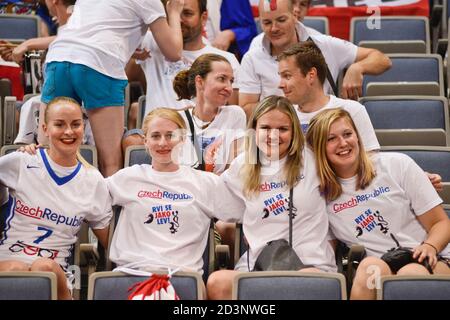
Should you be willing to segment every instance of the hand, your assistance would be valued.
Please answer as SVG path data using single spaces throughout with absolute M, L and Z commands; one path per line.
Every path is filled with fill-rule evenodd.
M 218 137 L 206 148 L 204 156 L 205 166 L 205 171 L 212 172 L 214 171 L 217 152 L 218 150 L 221 146 L 223 142 L 223 141 L 222 137 Z
M 233 31 L 231 30 L 224 30 L 219 33 L 215 38 L 212 44 L 215 47 L 222 50 L 227 51 L 231 44 L 235 39 L 235 35 Z
M 358 100 L 359 97 L 362 96 L 362 92 L 363 74 L 361 69 L 357 63 L 353 63 L 348 69 L 344 77 L 343 82 L 341 96 L 342 98 L 347 99 Z
M 184 0 L 169 0 L 166 5 L 166 9 L 168 14 L 176 14 L 181 15 L 184 5 Z
M 27 153 L 31 155 L 35 155 L 37 153 L 37 149 L 41 147 L 42 146 L 34 144 L 30 144 L 28 145 L 24 145 L 17 149 L 17 152 Z
M 141 60 L 142 61 L 147 59 L 151 57 L 150 50 L 146 48 L 140 49 L 142 48 L 138 48 L 138 50 L 137 48 L 131 57 L 137 60 Z
M 423 243 L 415 248 L 413 251 L 413 257 L 414 259 L 418 259 L 418 262 L 421 263 L 425 260 L 423 259 L 428 259 L 429 266 L 433 269 L 436 265 L 438 260 L 437 259 L 437 253 L 435 248 L 429 244 Z
M 442 178 L 439 174 L 435 174 L 426 172 L 427 175 L 434 188 L 439 192 L 443 190 L 443 187 Z
M 3 40 L 0 40 L 0 57 L 6 61 L 12 61 L 12 54 L 14 47 L 15 46 L 11 43 Z
M 25 54 L 29 49 L 27 45 L 24 44 L 26 43 L 21 43 L 20 45 L 15 48 L 14 49 L 12 52 L 12 59 L 17 63 L 19 63 L 23 61 L 24 60 L 24 56 Z

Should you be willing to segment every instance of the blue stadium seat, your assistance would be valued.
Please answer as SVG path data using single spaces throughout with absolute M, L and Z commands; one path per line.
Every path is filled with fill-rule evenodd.
M 346 300 L 346 289 L 345 278 L 342 274 L 334 273 L 311 273 L 292 271 L 278 271 L 276 272 L 256 272 L 240 273 L 233 279 L 232 299 L 235 300 Z
M 51 272 L 0 272 L 0 300 L 57 300 L 57 294 L 56 275 Z
M 450 300 L 450 275 L 429 275 L 427 276 L 385 276 L 381 278 L 381 290 L 378 290 L 377 295 L 377 300 Z
M 448 104 L 447 99 L 443 97 L 421 96 L 388 96 L 384 97 L 364 97 L 359 100 L 365 106 L 378 137 L 391 133 L 390 141 L 387 144 L 379 139 L 381 145 L 404 145 L 408 144 L 419 145 L 436 145 L 445 146 L 450 145 L 450 133 Z M 402 129 L 412 129 L 420 133 L 417 136 L 422 139 L 420 142 L 409 139 L 412 132 Z M 435 135 L 439 135 L 441 138 L 433 140 Z M 393 134 L 397 135 L 398 142 L 392 136 Z M 426 135 L 429 134 L 428 142 Z M 403 134 L 404 138 L 398 136 Z
M 120 272 L 96 272 L 89 277 L 88 300 L 126 300 L 129 294 L 128 289 L 136 283 L 144 281 L 149 277 L 128 275 Z M 204 285 L 199 273 L 191 272 L 178 272 L 174 274 L 170 280 L 177 294 L 181 300 L 204 300 Z
M 303 21 L 303 24 L 308 27 L 312 28 L 318 31 L 323 34 L 329 35 L 329 22 L 327 17 L 321 17 L 317 16 L 317 17 L 310 16 L 306 16 Z
M 389 147 L 383 147 L 380 149 L 384 152 L 400 152 L 408 155 L 425 171 L 441 175 L 443 183 L 443 191 L 439 193 L 445 204 L 450 204 L 450 147 L 442 147 L 410 146 L 391 146 Z
M 363 82 L 363 96 L 366 96 L 368 84 L 372 83 L 383 82 L 391 83 L 391 86 L 386 91 L 377 93 L 377 95 L 398 95 L 397 86 L 401 87 L 406 82 L 407 84 L 420 82 L 421 86 L 425 83 L 435 84 L 438 88 L 438 95 L 444 96 L 444 89 L 442 59 L 440 55 L 434 54 L 390 54 L 389 56 L 392 62 L 392 67 L 381 75 L 374 76 L 372 75 L 365 75 Z M 417 92 L 418 88 L 415 88 L 406 94 L 411 95 L 416 95 L 420 94 L 425 95 L 434 95 L 436 91 L 419 93 Z
M 357 45 L 365 47 L 376 48 L 385 53 L 430 53 L 430 39 L 429 22 L 427 17 L 395 16 L 386 16 L 375 19 L 372 17 L 352 17 L 350 24 L 350 41 Z
M 17 42 L 21 42 L 28 39 L 33 38 L 39 37 L 41 33 L 40 30 L 40 19 L 38 16 L 30 15 L 3 14 L 0 14 L 0 39 L 2 39 Z

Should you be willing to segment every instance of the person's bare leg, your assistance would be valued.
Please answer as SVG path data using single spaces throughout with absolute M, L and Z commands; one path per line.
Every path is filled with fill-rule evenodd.
M 137 127 L 137 118 L 138 106 L 138 102 L 133 102 L 130 106 L 128 112 L 127 126 L 128 130 L 133 129 Z
M 30 271 L 30 266 L 27 264 L 23 262 L 14 260 L 7 260 L 3 261 L 0 261 L 0 271 L 10 272 L 15 271 Z
M 57 280 L 57 292 L 58 300 L 73 300 L 69 290 L 67 286 L 67 279 L 65 274 L 62 268 L 53 260 L 45 258 L 39 258 L 32 263 L 31 267 L 31 271 L 37 271 L 52 272 L 56 274 Z
M 48 139 L 44 134 L 43 128 L 45 111 L 47 106 L 47 104 L 41 103 L 40 105 L 39 114 L 38 131 L 38 135 L 37 139 L 39 144 L 42 145 L 47 145 L 48 143 Z
M 122 145 L 122 151 L 124 156 L 125 154 L 125 152 L 128 147 L 136 145 L 144 145 L 144 137 L 138 134 L 133 134 L 123 138 L 121 143 Z
M 350 299 L 353 300 L 374 300 L 376 297 L 376 290 L 379 283 L 380 277 L 384 275 L 388 275 L 392 274 L 392 273 L 388 265 L 382 260 L 378 258 L 372 257 L 368 257 L 363 259 L 357 269 L 356 273 L 351 290 Z
M 123 159 L 121 149 L 121 141 L 123 134 L 124 112 L 123 107 L 101 107 L 103 108 L 89 109 L 88 111 L 88 115 L 98 153 L 99 163 L 99 169 L 103 176 L 107 177 L 113 174 L 123 167 Z
M 209 300 L 230 300 L 232 295 L 232 290 L 233 280 L 235 276 L 239 273 L 239 271 L 229 270 L 221 270 L 212 273 L 208 278 L 207 285 L 207 294 Z

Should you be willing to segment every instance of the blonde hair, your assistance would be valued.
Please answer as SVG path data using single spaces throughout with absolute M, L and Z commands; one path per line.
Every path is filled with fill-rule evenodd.
M 178 111 L 175 110 L 170 108 L 162 107 L 153 110 L 146 115 L 143 121 L 142 128 L 142 129 L 144 136 L 146 136 L 149 129 L 150 122 L 154 119 L 158 117 L 169 120 L 173 122 L 181 129 L 187 130 L 186 129 L 186 125 L 184 120 Z
M 316 161 L 318 174 L 320 179 L 320 190 L 325 196 L 327 201 L 331 201 L 337 199 L 342 193 L 342 187 L 334 170 L 327 156 L 326 148 L 329 133 L 331 125 L 336 121 L 342 118 L 347 120 L 354 130 L 357 136 L 359 148 L 357 175 L 358 176 L 356 190 L 363 189 L 370 184 L 375 177 L 376 173 L 372 162 L 365 151 L 362 141 L 353 120 L 348 112 L 341 108 L 329 109 L 323 111 L 318 114 L 311 120 L 306 137 L 307 142 L 313 149 Z
M 273 110 L 277 110 L 285 114 L 289 117 L 292 127 L 292 136 L 291 143 L 288 150 L 287 161 L 283 169 L 284 177 L 286 178 L 288 187 L 292 189 L 298 182 L 298 178 L 302 164 L 302 153 L 304 146 L 304 138 L 296 112 L 292 104 L 284 97 L 272 95 L 267 97 L 257 104 L 248 122 L 247 128 L 252 130 L 246 130 L 252 135 L 247 135 L 245 139 L 245 163 L 242 168 L 241 172 L 244 178 L 244 196 L 249 197 L 259 194 L 261 179 L 261 162 L 259 154 L 259 149 L 256 143 L 255 133 L 257 122 L 264 114 Z
M 61 103 L 66 103 L 74 105 L 76 105 L 79 109 L 81 113 L 83 119 L 83 111 L 80 104 L 75 100 L 69 97 L 65 97 L 61 96 L 62 97 L 57 97 L 53 99 L 48 103 L 44 113 L 44 122 L 47 126 L 48 125 L 49 117 L 49 110 L 55 105 L 57 105 Z M 88 168 L 93 168 L 93 166 L 88 162 L 87 162 L 81 154 L 79 148 L 76 153 L 76 157 L 79 162 L 85 167 Z M 84 134 L 84 120 L 83 122 L 83 136 Z

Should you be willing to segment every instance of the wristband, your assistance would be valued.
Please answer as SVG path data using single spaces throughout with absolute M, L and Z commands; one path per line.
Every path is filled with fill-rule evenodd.
M 437 249 L 433 244 L 426 242 L 422 242 L 422 244 L 425 244 L 430 246 L 435 249 L 436 253 L 436 256 L 438 254 L 438 250 Z

